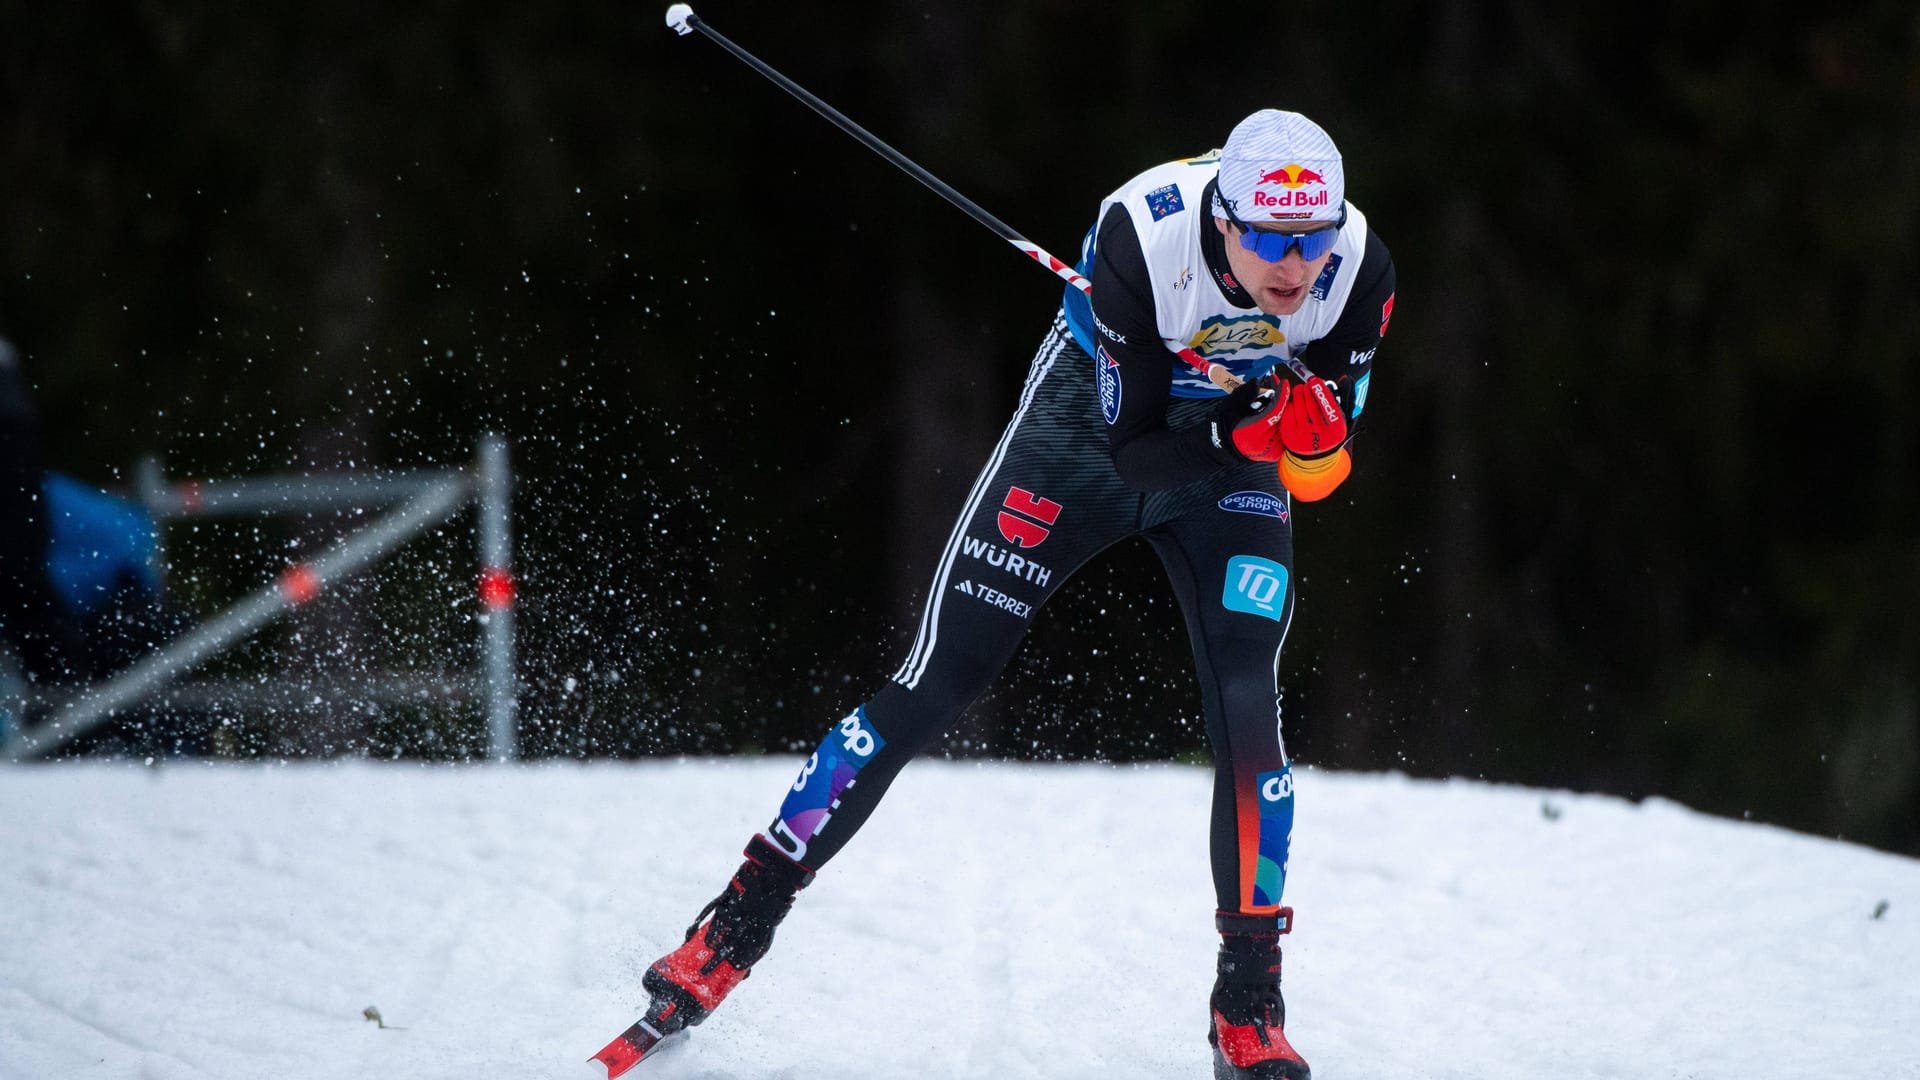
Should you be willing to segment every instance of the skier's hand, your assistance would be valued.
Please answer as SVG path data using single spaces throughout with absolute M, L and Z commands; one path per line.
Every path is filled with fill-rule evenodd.
M 1351 473 L 1351 457 L 1345 446 L 1350 430 L 1332 383 L 1316 375 L 1291 386 L 1278 430 L 1283 449 L 1278 465 L 1279 479 L 1295 499 L 1314 502 L 1329 495 Z
M 1212 423 L 1214 443 L 1230 449 L 1246 461 L 1276 462 L 1285 450 L 1281 439 L 1282 413 L 1287 404 L 1284 388 L 1273 375 L 1244 382 L 1215 406 Z
M 1291 386 L 1285 406 L 1279 417 L 1279 439 L 1286 453 L 1304 462 L 1331 455 L 1344 446 L 1348 435 L 1348 422 L 1340 406 L 1333 383 L 1316 376 Z

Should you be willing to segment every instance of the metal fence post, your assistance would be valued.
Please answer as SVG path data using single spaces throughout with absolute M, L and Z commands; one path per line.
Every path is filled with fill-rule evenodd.
M 498 762 L 517 757 L 517 690 L 515 670 L 514 618 L 515 583 L 511 570 L 510 506 L 511 482 L 507 445 L 502 437 L 490 434 L 482 438 L 479 450 L 478 479 L 478 528 L 482 568 L 479 587 L 483 608 L 486 697 L 490 738 L 489 757 Z
M 167 498 L 167 487 L 161 462 L 157 456 L 149 454 L 140 458 L 135 467 L 134 485 L 139 501 L 153 523 L 153 541 L 150 557 L 150 567 L 155 581 L 162 582 L 163 591 L 170 582 L 166 545 L 166 534 L 162 510 Z

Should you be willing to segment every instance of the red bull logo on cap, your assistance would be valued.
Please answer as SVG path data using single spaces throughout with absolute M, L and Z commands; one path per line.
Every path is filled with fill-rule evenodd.
M 1310 184 L 1325 185 L 1325 179 L 1320 173 L 1296 164 L 1290 164 L 1263 174 L 1258 181 L 1262 184 L 1279 184 L 1291 189 L 1297 189 Z
M 1316 210 L 1330 205 L 1331 194 L 1321 173 L 1297 164 L 1289 164 L 1261 174 L 1252 196 L 1254 208 L 1266 211 L 1270 217 L 1306 217 Z M 1286 190 L 1272 192 L 1264 189 L 1266 185 L 1278 185 Z

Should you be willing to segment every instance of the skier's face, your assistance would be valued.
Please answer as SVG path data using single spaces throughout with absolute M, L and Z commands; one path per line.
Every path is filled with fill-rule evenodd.
M 1324 268 L 1331 254 L 1330 250 L 1311 260 L 1303 259 L 1298 246 L 1291 246 L 1280 262 L 1269 262 L 1240 244 L 1239 227 L 1220 217 L 1215 217 L 1214 222 L 1226 241 L 1224 245 L 1230 268 L 1241 285 L 1254 299 L 1258 308 L 1269 315 L 1284 316 L 1297 312 L 1307 297 L 1309 288 Z

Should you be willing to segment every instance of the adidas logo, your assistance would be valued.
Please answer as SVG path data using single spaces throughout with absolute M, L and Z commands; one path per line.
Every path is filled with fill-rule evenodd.
M 954 585 L 953 589 L 993 606 L 1009 612 L 1023 619 L 1029 618 L 1033 609 L 1032 605 L 991 587 L 983 585 L 976 586 L 969 580 Z

